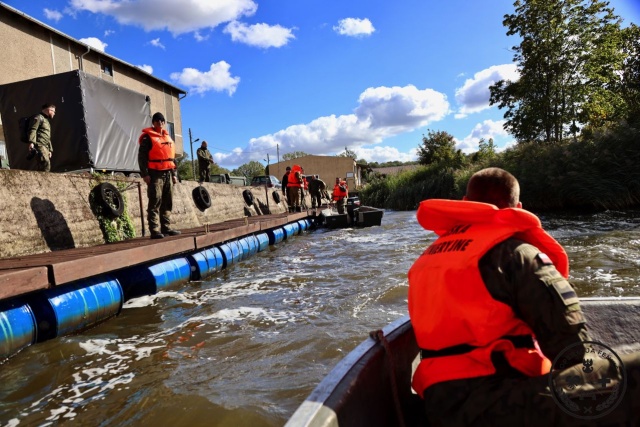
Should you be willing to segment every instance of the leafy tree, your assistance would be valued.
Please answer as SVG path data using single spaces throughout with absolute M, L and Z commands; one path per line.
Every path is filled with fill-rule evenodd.
M 640 27 L 632 24 L 623 30 L 622 48 L 625 58 L 622 68 L 619 90 L 626 103 L 627 111 L 627 120 L 630 122 L 640 123 Z
M 345 151 L 341 153 L 337 154 L 337 157 L 349 157 L 353 159 L 353 160 L 357 160 L 357 155 L 354 151 L 350 150 L 345 147 Z
M 301 151 L 295 151 L 291 153 L 287 153 L 282 156 L 283 160 L 294 160 L 294 159 L 306 156 L 310 155 L 309 154 Z
M 194 180 L 193 170 L 192 167 L 192 163 L 188 156 L 187 157 L 186 153 L 179 157 L 176 157 L 175 161 L 178 172 L 179 180 Z
M 460 149 L 455 150 L 455 140 L 453 136 L 445 131 L 433 131 L 429 130 L 427 136 L 423 135 L 422 144 L 418 148 L 418 158 L 420 164 L 425 165 L 438 164 L 447 167 L 460 167 L 464 162 L 464 157 Z
M 486 142 L 483 137 L 479 142 L 479 150 L 470 156 L 472 163 L 487 163 L 497 158 L 496 146 L 495 146 L 493 138 L 491 138 Z
M 620 21 L 606 1 L 594 0 L 515 0 L 515 13 L 506 15 L 503 24 L 508 28 L 507 35 L 518 35 L 521 41 L 519 45 L 514 47 L 514 60 L 520 73 L 519 81 L 500 81 L 490 87 L 491 94 L 490 103 L 506 109 L 504 116 L 506 120 L 505 128 L 520 141 L 557 142 L 569 135 L 576 136 L 584 124 L 598 125 L 615 118 L 621 101 L 620 96 L 610 90 L 610 85 L 616 81 L 616 70 L 620 69 L 624 55 L 620 48 Z
M 240 166 L 232 171 L 232 175 L 240 176 L 244 176 L 249 180 L 256 176 L 265 175 L 265 167 L 260 163 L 256 161 L 251 161 L 247 163 Z

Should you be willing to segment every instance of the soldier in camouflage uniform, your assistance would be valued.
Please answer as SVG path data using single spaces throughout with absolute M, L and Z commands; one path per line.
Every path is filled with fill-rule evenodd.
M 197 151 L 198 164 L 199 174 L 199 182 L 210 182 L 210 167 L 213 163 L 213 158 L 207 147 L 207 142 L 203 141 L 200 148 Z
M 51 129 L 50 121 L 55 116 L 56 108 L 53 104 L 47 103 L 42 106 L 42 111 L 31 118 L 28 135 L 29 141 L 29 151 L 37 150 L 39 153 L 36 157 L 38 164 L 38 170 L 41 171 L 49 172 L 51 168 L 51 164 L 50 160 L 52 156 Z
M 506 355 L 516 347 L 523 346 L 536 353 L 532 340 L 528 344 L 502 336 L 503 345 L 489 353 L 494 374 L 475 376 L 459 372 L 430 372 L 436 376 L 443 375 L 449 379 L 432 381 L 424 390 L 415 390 L 423 395 L 427 417 L 431 426 L 637 426 L 640 421 L 640 354 L 621 355 L 625 370 L 618 371 L 610 360 L 597 359 L 589 369 L 581 369 L 590 339 L 578 298 L 572 286 L 556 267 L 550 258 L 533 245 L 512 236 L 494 245 L 479 259 L 478 270 L 490 298 L 510 309 L 514 318 L 529 326 L 542 353 L 553 362 L 567 348 L 576 349 L 569 354 L 567 362 L 545 375 L 526 374 L 509 364 Z M 554 384 L 582 384 L 587 382 L 587 371 L 591 372 L 590 383 L 605 378 L 606 386 L 602 393 L 612 393 L 626 376 L 628 390 L 610 413 L 598 418 L 579 417 L 563 408 L 553 396 L 549 374 L 554 378 Z M 494 204 L 500 209 L 520 206 L 518 182 L 507 172 L 497 168 L 489 168 L 475 174 L 469 183 L 465 200 Z M 425 333 L 419 318 L 428 309 L 432 318 L 446 317 L 459 302 L 449 298 L 443 311 L 436 306 L 427 309 L 427 297 L 435 298 L 442 307 L 438 296 L 429 291 L 432 284 L 427 279 L 439 273 L 433 271 L 409 271 L 409 310 L 417 337 Z M 421 259 L 437 253 L 451 252 L 451 256 L 462 262 L 473 242 L 464 240 L 465 226 L 444 231 L 435 229 L 442 238 L 454 232 L 462 242 L 456 248 L 451 244 L 432 244 L 411 269 L 416 269 Z M 465 343 L 453 347 L 422 351 L 421 364 L 439 358 L 450 359 L 480 349 L 476 346 Z M 579 406 L 587 394 L 577 386 L 574 391 L 567 393 Z M 495 197 L 496 186 L 507 188 L 513 199 Z M 477 310 L 482 311 L 483 307 L 473 307 L 474 296 L 461 312 Z M 459 209 L 472 208 L 459 201 L 446 201 L 460 204 Z M 468 327 L 481 329 L 488 326 L 469 323 Z M 459 288 L 458 282 L 445 284 L 448 288 Z M 464 369 L 471 371 L 475 369 L 475 360 Z M 504 345 L 505 337 L 513 340 L 514 345 Z M 421 295 L 415 289 L 421 286 L 425 289 Z M 568 273 L 568 262 L 561 269 Z M 443 273 L 445 278 L 452 273 Z M 487 320 L 495 315 L 491 312 Z

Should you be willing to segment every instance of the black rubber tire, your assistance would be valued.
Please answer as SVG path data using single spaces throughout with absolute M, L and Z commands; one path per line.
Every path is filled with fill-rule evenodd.
M 211 198 L 207 189 L 202 186 L 196 186 L 192 192 L 192 197 L 196 206 L 202 211 L 205 210 L 211 206 Z
M 281 200 L 280 195 L 277 190 L 275 191 L 273 191 L 272 194 L 273 200 L 278 204 L 279 204 Z
M 243 197 L 247 205 L 250 206 L 254 203 L 254 197 L 251 191 L 247 189 L 243 191 Z
M 112 184 L 104 181 L 94 188 L 97 203 L 102 207 L 102 211 L 105 216 L 115 219 L 124 213 L 124 200 L 122 195 L 116 187 Z

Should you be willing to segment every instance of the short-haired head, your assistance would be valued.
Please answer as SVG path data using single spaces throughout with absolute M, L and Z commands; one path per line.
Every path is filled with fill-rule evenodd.
M 44 105 L 43 103 L 41 110 L 42 108 L 42 110 L 51 108 L 55 109 L 57 107 L 54 104 L 50 103 L 45 103 Z
M 500 168 L 493 167 L 480 170 L 472 175 L 468 183 L 466 191 L 465 200 L 492 204 L 501 209 L 512 207 L 522 207 L 519 200 L 520 194 L 520 188 L 517 179 L 510 173 Z
M 155 122 L 159 121 L 160 122 L 165 122 L 165 119 L 162 113 L 158 112 L 156 112 L 152 117 L 152 123 Z

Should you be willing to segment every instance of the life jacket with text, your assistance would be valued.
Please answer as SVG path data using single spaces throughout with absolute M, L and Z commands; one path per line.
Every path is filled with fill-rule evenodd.
M 303 184 L 302 179 L 302 168 L 298 165 L 293 165 L 287 181 L 287 187 L 295 187 L 302 188 Z
M 143 136 L 148 135 L 151 141 L 151 149 L 149 153 L 148 168 L 155 170 L 170 170 L 176 168 L 175 161 L 175 145 L 168 132 L 163 128 L 159 134 L 152 126 L 143 130 L 138 142 L 142 143 Z
M 335 201 L 348 197 L 348 187 L 346 181 L 339 181 L 339 183 L 334 186 L 332 198 Z
M 492 247 L 511 237 L 522 240 L 536 247 L 550 258 L 559 272 L 567 279 L 569 272 L 568 257 L 561 245 L 542 229 L 540 220 L 530 212 L 516 208 L 499 209 L 494 205 L 476 202 L 432 199 L 421 202 L 417 214 L 418 221 L 425 229 L 433 231 L 439 236 L 414 263 L 408 274 L 409 284 L 408 309 L 419 347 L 436 356 L 422 359 L 414 375 L 412 386 L 421 397 L 426 388 L 439 382 L 491 375 L 497 372 L 491 360 L 492 352 L 501 352 L 512 367 L 530 377 L 547 374 L 552 364 L 533 344 L 533 332 L 525 322 L 517 317 L 510 306 L 492 298 L 484 283 L 478 266 L 480 260 Z M 527 338 L 532 345 L 518 346 L 514 344 L 514 338 Z M 467 349 L 461 353 L 449 351 L 462 347 Z

